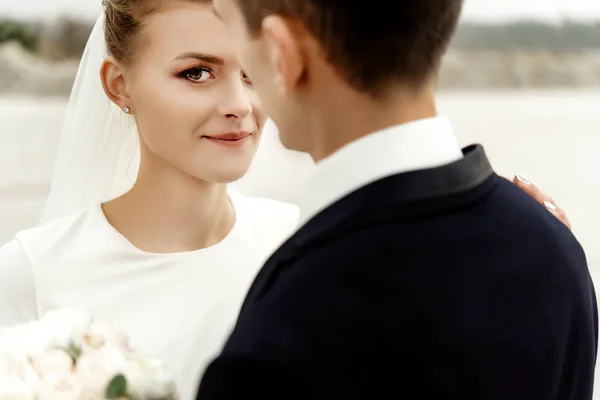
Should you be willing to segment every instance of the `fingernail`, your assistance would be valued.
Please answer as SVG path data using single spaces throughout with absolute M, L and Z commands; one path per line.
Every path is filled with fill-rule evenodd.
M 543 203 L 546 208 L 553 211 L 556 211 L 556 206 L 552 203 L 548 201 L 544 201 Z
M 519 182 L 523 183 L 524 185 L 529 186 L 531 185 L 531 183 L 528 179 L 521 175 L 517 174 L 515 176 Z

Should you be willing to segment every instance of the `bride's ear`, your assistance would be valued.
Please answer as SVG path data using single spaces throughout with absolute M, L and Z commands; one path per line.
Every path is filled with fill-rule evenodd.
M 121 109 L 127 108 L 132 109 L 131 98 L 128 92 L 125 79 L 124 70 L 121 64 L 117 62 L 114 58 L 109 56 L 104 61 L 100 70 L 100 76 L 104 91 L 109 99 Z

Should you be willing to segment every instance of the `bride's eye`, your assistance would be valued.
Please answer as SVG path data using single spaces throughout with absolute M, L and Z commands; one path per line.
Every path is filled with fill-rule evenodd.
M 241 71 L 241 76 L 244 81 L 245 82 L 249 84 L 252 84 L 252 82 L 250 78 L 248 76 L 244 71 Z
M 197 83 L 203 83 L 207 81 L 215 78 L 211 70 L 207 68 L 193 68 L 183 72 L 179 74 L 180 77 L 192 82 Z

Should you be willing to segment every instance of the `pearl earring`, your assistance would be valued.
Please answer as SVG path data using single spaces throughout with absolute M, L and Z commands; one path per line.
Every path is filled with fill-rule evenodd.
M 129 113 L 130 112 L 130 108 L 127 106 L 126 105 L 123 109 L 123 110 L 125 113 Z

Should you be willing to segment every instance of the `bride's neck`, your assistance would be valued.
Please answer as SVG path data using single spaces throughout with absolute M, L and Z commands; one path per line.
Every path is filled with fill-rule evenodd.
M 104 203 L 103 210 L 109 222 L 134 245 L 144 251 L 155 253 L 168 253 L 190 251 L 212 246 L 222 240 L 229 232 L 234 224 L 235 214 L 226 192 L 226 185 L 200 181 L 171 167 L 142 164 L 136 182 L 131 190 L 124 195 L 110 202 Z

